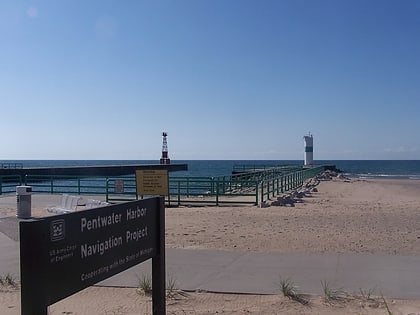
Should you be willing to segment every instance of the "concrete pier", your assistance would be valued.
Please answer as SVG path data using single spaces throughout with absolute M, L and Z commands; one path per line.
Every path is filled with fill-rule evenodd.
M 188 170 L 188 164 L 170 164 L 166 165 L 156 164 L 134 164 L 132 165 L 110 165 L 66 167 L 50 167 L 28 168 L 6 168 L 0 169 L 0 176 L 18 175 L 22 177 L 29 175 L 51 175 L 74 176 L 117 176 L 134 174 L 136 170 L 168 170 L 168 172 L 179 171 L 184 171 Z

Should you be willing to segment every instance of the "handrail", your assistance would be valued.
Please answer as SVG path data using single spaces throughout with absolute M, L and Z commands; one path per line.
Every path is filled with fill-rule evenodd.
M 21 185 L 22 185 L 22 180 L 20 175 L 6 175 L 4 176 L 0 176 L 0 195 L 7 193 L 15 192 L 16 190 L 16 186 Z
M 325 166 L 320 166 L 318 167 L 310 168 L 301 170 L 296 172 L 291 172 L 280 176 L 280 177 L 268 179 L 262 181 L 260 187 L 261 203 L 281 193 L 295 189 L 303 185 L 304 181 L 309 178 L 311 178 L 319 174 L 325 170 Z
M 59 193 L 86 194 L 104 194 L 106 191 L 106 178 L 102 177 L 86 177 L 74 176 L 52 175 L 26 175 L 24 179 L 24 184 L 32 186 L 32 191 L 35 192 L 52 193 L 50 194 Z
M 206 177 L 169 177 L 169 195 L 165 197 L 168 205 L 198 204 L 211 205 L 232 204 L 252 204 L 257 205 L 277 195 L 301 186 L 305 180 L 318 174 L 324 170 L 323 166 L 304 169 L 292 166 L 293 167 L 276 167 L 235 174 L 228 176 Z M 96 194 L 105 194 L 107 202 L 120 202 L 138 199 L 136 188 L 136 180 L 134 176 L 116 177 L 88 177 L 53 175 L 27 175 L 22 182 L 19 176 L 0 176 L 0 194 L 7 192 L 15 192 L 15 185 L 31 185 L 33 192 L 49 193 Z
M 296 168 L 278 168 L 268 169 L 264 172 L 258 171 L 241 174 L 237 174 L 230 176 L 208 177 L 171 177 L 169 180 L 169 196 L 166 196 L 166 202 L 170 205 L 197 204 L 212 204 L 217 206 L 223 204 L 254 204 L 256 205 L 284 192 L 294 189 L 302 185 L 305 180 L 318 174 L 324 170 L 323 166 L 308 169 Z M 112 193 L 108 192 L 107 197 L 109 201 L 117 200 L 112 198 Z M 125 197 L 131 194 L 125 192 Z M 131 198 L 134 198 L 135 194 L 134 192 Z
M 13 162 L 4 162 L 0 163 L 0 168 L 3 169 L 22 169 L 23 167 L 23 163 Z

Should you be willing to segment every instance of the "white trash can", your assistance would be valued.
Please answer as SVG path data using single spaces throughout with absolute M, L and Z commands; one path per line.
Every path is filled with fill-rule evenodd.
M 31 201 L 32 187 L 30 186 L 16 186 L 17 208 L 17 212 L 16 217 L 22 219 L 26 219 L 31 218 Z

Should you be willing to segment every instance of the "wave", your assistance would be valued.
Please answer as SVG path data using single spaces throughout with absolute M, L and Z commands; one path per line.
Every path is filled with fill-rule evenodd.
M 350 178 L 365 179 L 399 179 L 416 180 L 420 180 L 420 175 L 416 174 L 382 174 L 362 173 L 355 173 L 357 174 L 351 173 L 345 173 L 345 177 L 346 176 Z

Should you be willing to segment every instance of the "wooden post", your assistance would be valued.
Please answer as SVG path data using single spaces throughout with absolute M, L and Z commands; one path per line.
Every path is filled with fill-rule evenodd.
M 164 197 L 159 197 L 159 202 L 158 209 L 159 213 L 158 217 L 159 227 L 158 251 L 157 255 L 152 258 L 152 301 L 153 315 L 166 315 L 166 279 L 165 256 L 165 210 L 164 203 L 165 205 Z
M 29 242 L 24 242 L 21 240 L 27 240 L 34 237 L 30 223 L 31 222 L 21 221 L 19 230 L 21 243 L 26 247 L 20 246 L 20 258 L 32 262 L 31 264 L 21 265 L 21 315 L 48 315 L 48 307 L 46 303 L 42 285 L 42 283 L 44 276 L 44 269 L 40 260 L 39 253 L 31 247 Z M 24 224 L 28 228 L 21 228 Z

